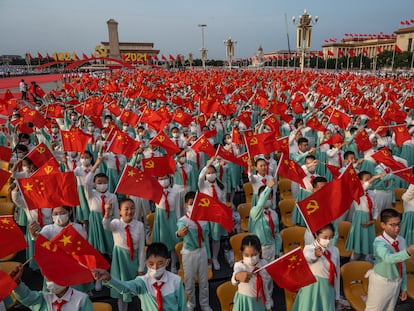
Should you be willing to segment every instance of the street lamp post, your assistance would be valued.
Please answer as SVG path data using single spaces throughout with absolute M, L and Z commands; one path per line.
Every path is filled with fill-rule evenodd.
M 228 60 L 229 66 L 230 71 L 232 67 L 232 62 L 234 55 L 234 48 L 236 43 L 237 45 L 237 41 L 232 39 L 230 36 L 229 39 L 225 40 L 224 39 L 224 43 L 226 47 L 226 56 Z
M 306 49 L 310 48 L 311 42 L 312 28 L 312 24 L 316 24 L 318 21 L 318 16 L 313 17 L 307 13 L 305 8 L 303 15 L 299 16 L 299 20 L 297 22 L 296 17 L 292 18 L 293 23 L 297 26 L 297 48 L 301 50 L 301 62 L 300 67 L 302 73 L 304 69 L 305 55 Z
M 203 69 L 205 69 L 206 65 L 207 55 L 207 50 L 204 45 L 204 28 L 208 26 L 205 24 L 198 24 L 198 27 L 200 27 L 202 32 L 202 48 L 200 49 L 201 55 L 201 57 Z

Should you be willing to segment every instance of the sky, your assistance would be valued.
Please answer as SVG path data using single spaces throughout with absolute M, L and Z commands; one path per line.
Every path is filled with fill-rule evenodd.
M 34 56 L 38 53 L 51 55 L 55 52 L 71 52 L 90 55 L 101 41 L 108 41 L 107 21 L 113 17 L 118 23 L 119 42 L 153 42 L 162 55 L 193 54 L 195 59 L 200 57 L 201 39 L 201 29 L 196 25 L 205 23 L 205 46 L 208 50 L 208 59 L 225 59 L 225 46 L 223 41 L 230 37 L 236 41 L 235 58 L 246 58 L 254 55 L 260 45 L 265 52 L 288 48 L 287 34 L 289 34 L 291 50 L 296 49 L 296 27 L 292 22 L 292 17 L 301 15 L 306 8 L 310 15 L 319 17 L 319 21 L 313 28 L 311 48 L 319 51 L 325 39 L 334 38 L 342 39 L 345 33 L 382 33 L 390 34 L 400 27 L 400 21 L 414 19 L 414 0 L 283 0 L 155 0 L 0 0 L 0 55 L 7 54 L 23 55 L 28 51 Z

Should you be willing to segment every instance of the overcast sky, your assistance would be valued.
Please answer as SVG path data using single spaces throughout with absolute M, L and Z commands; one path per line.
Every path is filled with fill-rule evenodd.
M 251 57 L 261 44 L 265 52 L 280 49 L 287 49 L 287 29 L 290 37 L 290 45 L 293 50 L 296 44 L 296 27 L 292 22 L 292 16 L 300 16 L 305 8 L 312 16 L 319 15 L 319 22 L 313 27 L 312 49 L 319 50 L 325 39 L 334 38 L 342 39 L 345 33 L 391 33 L 400 27 L 400 21 L 414 19 L 414 0 L 329 0 L 204 0 L 64 0 L 0 0 L 0 55 L 7 54 L 23 55 L 28 51 L 34 56 L 39 52 L 43 54 L 57 52 L 71 52 L 91 54 L 101 41 L 108 41 L 108 35 L 106 21 L 112 18 L 118 21 L 119 38 L 121 42 L 153 42 L 161 54 L 185 54 L 191 53 L 198 58 L 201 45 L 201 29 L 196 25 L 205 23 L 205 42 L 209 58 L 225 59 L 225 48 L 222 41 L 230 37 L 238 41 L 235 50 L 235 58 Z M 287 27 L 285 20 L 287 14 Z

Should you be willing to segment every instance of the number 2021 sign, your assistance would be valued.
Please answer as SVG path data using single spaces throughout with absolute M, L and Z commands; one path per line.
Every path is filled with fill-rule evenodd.
M 125 62 L 136 63 L 147 62 L 147 54 L 135 53 L 124 53 L 123 52 L 122 57 Z

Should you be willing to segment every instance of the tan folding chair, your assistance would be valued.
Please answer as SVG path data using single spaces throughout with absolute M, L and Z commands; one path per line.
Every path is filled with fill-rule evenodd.
M 240 216 L 241 222 L 240 227 L 244 232 L 248 231 L 249 214 L 250 214 L 251 207 L 251 203 L 242 203 L 238 205 L 237 210 Z
M 338 223 L 338 235 L 337 248 L 339 249 L 341 258 L 342 257 L 350 257 L 352 253 L 352 251 L 347 250 L 345 246 L 349 233 L 351 226 L 351 222 L 347 221 L 341 221 L 339 222 Z
M 291 227 L 295 225 L 292 221 L 292 215 L 296 200 L 292 198 L 290 199 L 282 199 L 278 204 L 281 216 L 281 221 L 284 227 Z
M 232 281 L 226 281 L 218 286 L 216 290 L 216 292 L 221 308 L 222 311 L 231 311 L 233 306 L 233 304 L 234 296 L 237 290 L 237 286 L 235 286 L 230 282 Z
M 241 260 L 242 259 L 241 250 L 240 252 L 241 247 L 241 243 L 244 237 L 251 235 L 251 233 L 247 232 L 243 232 L 245 233 L 241 233 L 233 235 L 230 239 L 230 245 L 233 251 L 234 255 L 234 262 L 237 262 Z
M 244 194 L 245 192 L 246 203 L 251 203 L 252 201 L 253 191 L 252 184 L 251 182 L 247 182 L 243 184 Z
M 283 178 L 278 181 L 278 187 L 281 199 L 289 199 L 293 198 L 291 190 L 291 180 Z
M 306 228 L 298 226 L 293 226 L 284 229 L 280 231 L 283 247 L 283 252 L 286 253 L 300 246 L 303 250 L 304 244 L 304 236 L 306 229 Z
M 365 303 L 368 292 L 368 278 L 365 278 L 365 275 L 368 270 L 372 268 L 372 264 L 366 261 L 353 261 L 345 264 L 341 267 L 341 277 L 343 284 L 343 288 L 345 296 L 352 308 L 358 311 L 363 311 L 365 308 Z
M 94 311 L 112 311 L 112 305 L 108 303 L 102 302 L 92 302 L 93 308 Z

